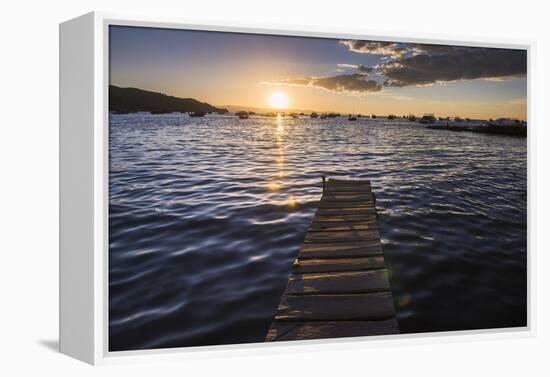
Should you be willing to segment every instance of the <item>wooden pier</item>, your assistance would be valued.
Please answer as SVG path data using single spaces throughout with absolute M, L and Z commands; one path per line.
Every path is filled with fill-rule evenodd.
M 314 339 L 393 334 L 400 333 L 395 316 L 394 302 L 390 287 L 378 230 L 375 200 L 369 181 L 329 179 L 326 183 L 323 177 L 323 194 L 318 208 L 307 232 L 298 257 L 295 261 L 286 287 L 266 339 L 272 341 Z

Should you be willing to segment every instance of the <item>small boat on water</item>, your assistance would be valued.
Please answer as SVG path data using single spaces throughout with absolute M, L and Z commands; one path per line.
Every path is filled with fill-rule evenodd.
M 407 117 L 408 120 L 412 122 L 416 121 L 417 119 L 415 115 L 411 114 L 410 113 Z
M 318 118 L 318 113 L 314 112 L 313 111 L 310 115 L 310 118 Z
M 293 112 L 294 113 L 290 113 L 290 116 L 295 119 L 299 118 L 298 114 Z
M 420 119 L 420 123 L 425 124 L 430 124 L 434 123 L 436 119 L 434 115 L 435 114 L 424 114 L 422 118 Z
M 249 117 L 249 115 L 247 114 L 241 114 L 237 116 L 240 118 L 238 119 L 248 119 Z
M 198 111 L 194 112 L 190 112 L 189 115 L 191 117 L 204 117 L 206 114 L 206 112 L 201 111 Z
M 349 114 L 348 119 L 348 121 L 356 121 L 357 119 L 357 117 L 356 117 L 351 114 Z
M 326 119 L 327 118 L 327 114 L 323 114 L 319 117 L 322 119 Z
M 374 114 L 372 114 L 371 117 L 371 119 L 375 119 L 378 117 Z
M 392 120 L 396 118 L 396 116 L 394 115 L 389 114 L 387 118 L 390 120 Z
M 519 119 L 503 118 L 499 118 L 495 120 L 489 119 L 489 124 L 504 126 L 507 125 L 513 125 L 522 124 L 522 123 Z

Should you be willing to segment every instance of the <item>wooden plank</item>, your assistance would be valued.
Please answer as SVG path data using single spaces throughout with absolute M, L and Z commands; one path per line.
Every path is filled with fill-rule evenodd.
M 294 264 L 292 271 L 294 273 L 309 273 L 332 272 L 344 271 L 363 270 L 368 270 L 380 268 L 384 268 L 385 264 L 383 256 L 379 255 L 377 256 L 367 257 L 345 258 L 321 259 L 297 259 Z
M 320 208 L 316 211 L 316 215 L 323 216 L 357 216 L 361 215 L 366 216 L 376 216 L 376 211 L 371 208 L 338 208 L 330 209 Z
M 328 250 L 322 250 L 309 252 L 304 254 L 300 259 L 327 259 L 348 258 L 369 257 L 373 256 L 382 255 L 382 249 L 379 247 L 374 247 L 370 248 L 365 248 L 344 250 L 340 251 Z
M 368 257 L 372 256 L 381 255 L 383 251 L 381 245 L 378 243 L 373 243 L 372 245 L 359 247 L 338 248 L 332 247 L 322 247 L 324 244 L 303 244 L 300 259 L 313 259 L 328 258 L 326 259 L 341 258 Z M 312 246 L 308 247 L 305 246 Z
M 371 184 L 370 180 L 364 179 L 353 179 L 353 180 L 334 178 L 329 178 L 328 183 L 335 184 L 359 185 L 366 185 L 370 186 Z
M 372 223 L 376 223 L 376 217 L 372 215 L 361 214 L 353 215 L 348 214 L 342 215 L 324 215 L 316 214 L 313 222 L 351 222 Z
M 348 179 L 336 178 L 332 177 L 328 179 L 329 184 L 330 183 L 343 183 L 347 184 L 370 185 L 371 181 L 367 179 L 351 179 L 353 180 Z
M 349 337 L 383 335 L 399 334 L 399 328 L 396 318 L 391 319 L 378 321 L 348 321 L 344 322 L 332 321 L 310 322 L 287 322 L 283 321 L 275 322 L 269 330 L 266 341 L 303 340 L 308 339 L 319 339 Z
M 332 222 L 324 221 L 314 221 L 310 224 L 309 231 L 342 231 L 361 230 L 365 230 L 378 229 L 376 222 L 369 222 L 371 223 L 363 222 L 344 222 L 336 221 Z
M 363 193 L 359 195 L 350 194 L 343 192 L 341 193 L 336 192 L 332 193 L 325 193 L 320 200 L 321 202 L 324 201 L 362 201 L 364 200 L 369 201 L 374 200 L 374 196 L 371 194 Z
M 390 292 L 378 292 L 374 293 L 348 294 L 316 295 L 301 295 L 297 296 L 287 295 L 283 295 L 275 320 L 307 321 L 364 320 L 378 320 L 392 318 L 395 314 L 394 304 L 392 296 Z
M 347 202 L 324 201 L 320 201 L 318 209 L 339 209 L 344 208 L 342 209 L 353 208 L 361 208 L 371 210 L 369 211 L 374 212 L 374 204 L 370 204 L 362 201 L 355 202 L 345 201 Z
M 372 240 L 376 240 L 380 239 L 378 229 L 371 229 L 369 230 L 357 230 L 335 231 L 307 231 L 304 242 L 348 242 L 355 241 Z
M 358 205 L 355 203 L 345 202 L 347 203 L 339 203 L 337 206 L 332 203 L 320 203 L 317 209 L 316 213 L 327 212 L 344 212 L 348 211 L 355 212 L 365 212 L 375 216 L 376 212 L 374 205 L 370 205 L 362 203 L 363 204 Z
M 326 294 L 349 293 L 364 293 L 385 290 L 389 290 L 389 285 L 387 272 L 384 268 L 377 270 L 363 271 L 341 272 L 306 274 L 291 274 L 285 293 L 290 295 L 307 294 Z
M 346 186 L 343 186 L 339 187 L 329 187 L 325 188 L 325 194 L 335 194 L 333 193 L 340 194 L 350 195 L 353 193 L 360 195 L 366 195 L 370 194 L 370 188 L 368 187 L 362 187 Z
M 381 245 L 379 241 L 375 239 L 371 240 L 366 240 L 350 242 L 337 242 L 333 243 L 331 242 L 307 243 L 303 243 L 301 247 L 301 253 L 306 253 L 324 251 L 332 251 L 336 253 L 341 252 L 352 250 L 363 249 L 372 249 L 381 250 Z
M 349 185 L 339 184 L 337 185 L 330 185 L 325 188 L 325 190 L 343 191 L 350 190 L 369 192 L 371 189 L 371 187 L 367 185 Z

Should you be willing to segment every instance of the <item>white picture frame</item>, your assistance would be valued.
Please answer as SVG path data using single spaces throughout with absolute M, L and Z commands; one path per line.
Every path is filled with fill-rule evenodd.
M 135 17 L 124 15 L 92 12 L 60 24 L 60 352 L 91 364 L 103 364 L 152 359 L 181 359 L 185 357 L 207 357 L 234 354 L 263 354 L 295 351 L 297 347 L 308 350 L 325 348 L 370 347 L 409 343 L 462 341 L 489 338 L 525 337 L 534 335 L 533 296 L 533 251 L 528 246 L 528 322 L 526 328 L 516 328 L 389 336 L 274 343 L 260 343 L 239 345 L 191 347 L 137 351 L 108 352 L 108 43 L 108 25 L 123 25 L 185 29 L 317 37 L 399 41 L 474 46 L 527 49 L 528 68 L 528 119 L 531 123 L 531 92 L 533 41 L 502 40 L 498 41 L 475 38 L 438 39 L 437 35 L 403 34 L 356 30 L 329 30 L 311 27 L 292 27 L 277 25 L 238 24 L 227 22 L 205 25 L 186 20 Z M 531 188 L 528 183 L 528 216 L 532 219 L 531 202 Z M 530 124 L 527 145 L 531 145 L 534 125 Z M 531 164 L 528 156 L 528 182 Z

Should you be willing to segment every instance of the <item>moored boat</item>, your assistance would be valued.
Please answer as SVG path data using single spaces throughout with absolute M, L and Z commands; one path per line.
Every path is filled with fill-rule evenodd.
M 424 114 L 420 120 L 420 123 L 425 124 L 430 124 L 434 123 L 436 119 L 434 115 L 435 114 Z

